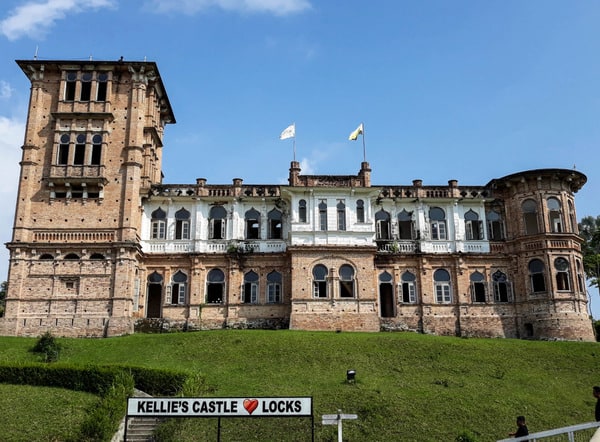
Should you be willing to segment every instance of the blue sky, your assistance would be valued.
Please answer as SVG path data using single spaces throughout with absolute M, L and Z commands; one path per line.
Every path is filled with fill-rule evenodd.
M 362 142 L 348 141 L 348 135 L 363 121 L 365 128 L 366 156 L 372 168 L 373 184 L 410 184 L 413 179 L 422 179 L 425 185 L 442 184 L 453 178 L 466 185 L 477 185 L 522 170 L 541 168 L 576 168 L 588 176 L 588 184 L 576 195 L 578 217 L 600 215 L 600 11 L 599 1 L 511 0 L 336 1 L 328 0 L 3 0 L 0 12 L 0 196 L 5 210 L 0 213 L 0 242 L 9 242 L 30 84 L 13 60 L 30 58 L 49 59 L 150 60 L 157 62 L 178 123 L 166 128 L 163 170 L 166 183 L 192 183 L 200 176 L 212 183 L 229 183 L 236 176 L 248 183 L 285 183 L 293 153 L 291 140 L 279 141 L 279 133 L 290 124 L 296 122 L 296 160 L 301 161 L 303 173 L 356 174 L 363 159 Z M 6 279 L 8 253 L 0 250 L 0 280 Z M 600 299 L 595 288 L 591 296 L 595 316 L 600 318 Z

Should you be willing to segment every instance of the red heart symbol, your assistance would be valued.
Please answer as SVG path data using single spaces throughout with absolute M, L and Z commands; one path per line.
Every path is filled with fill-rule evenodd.
M 243 402 L 243 406 L 247 411 L 250 414 L 252 414 L 254 410 L 258 407 L 258 400 L 256 399 L 245 399 Z

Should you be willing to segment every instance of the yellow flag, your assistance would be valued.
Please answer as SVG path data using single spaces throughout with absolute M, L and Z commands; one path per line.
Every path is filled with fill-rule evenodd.
M 358 136 L 361 134 L 363 134 L 364 128 L 362 122 L 357 128 L 357 129 L 352 132 L 349 136 L 349 140 L 357 140 Z

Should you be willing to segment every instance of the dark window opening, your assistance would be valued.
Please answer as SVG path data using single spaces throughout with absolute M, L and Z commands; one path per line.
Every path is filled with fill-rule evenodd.
M 107 86 L 108 74 L 104 73 L 100 73 L 102 74 L 98 74 L 97 91 L 97 101 L 106 101 L 107 95 Z
M 76 82 L 77 74 L 74 72 L 69 72 L 66 77 L 65 96 L 65 101 L 74 101 L 75 97 Z
M 90 73 L 83 73 L 82 76 L 81 88 L 80 101 L 90 101 L 91 97 L 91 86 L 92 74 Z

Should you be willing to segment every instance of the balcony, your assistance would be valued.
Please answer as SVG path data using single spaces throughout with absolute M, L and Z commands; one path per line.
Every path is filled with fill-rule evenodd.
M 174 254 L 181 253 L 196 253 L 225 254 L 229 253 L 233 250 L 239 253 L 247 254 L 256 253 L 283 253 L 287 249 L 285 241 L 281 240 L 254 240 L 250 241 L 242 240 L 172 240 L 156 240 L 152 240 L 142 241 L 142 247 L 145 253 L 170 253 Z
M 75 178 L 80 179 L 90 179 L 90 181 L 97 181 L 104 178 L 104 174 L 105 166 L 99 165 L 52 165 L 50 168 L 50 175 L 48 178 L 53 181 L 58 181 Z

